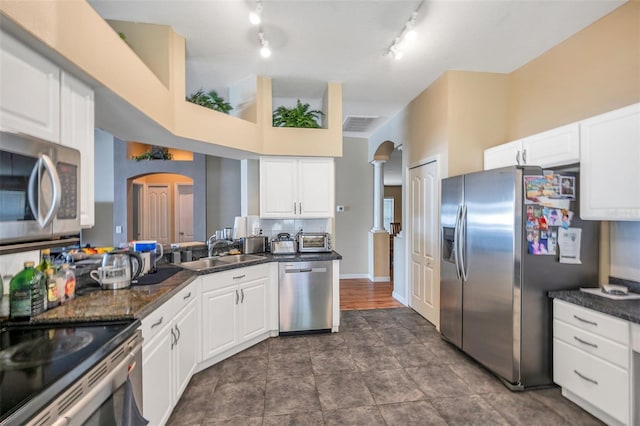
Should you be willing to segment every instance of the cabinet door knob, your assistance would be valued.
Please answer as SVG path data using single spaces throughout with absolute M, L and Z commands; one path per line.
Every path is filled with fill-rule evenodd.
M 175 328 L 177 333 L 176 340 L 176 344 L 177 344 L 181 336 L 181 333 L 179 329 L 177 324 L 176 323 Z
M 241 289 L 241 302 L 239 303 L 243 303 L 244 301 L 245 296 L 244 293 L 243 289 Z
M 239 300 L 239 295 L 237 290 L 235 290 L 236 296 L 236 304 L 238 304 Z
M 527 158 L 526 160 L 527 154 L 527 150 L 525 149 L 524 148 L 522 156 L 523 162 L 523 164 L 527 165 Z
M 171 349 L 173 349 L 177 341 L 176 337 L 176 333 L 175 335 L 173 328 L 170 330 L 171 334 Z
M 520 151 L 518 150 L 516 154 L 516 161 L 517 165 L 520 165 Z
M 152 329 L 160 325 L 163 321 L 163 317 L 159 317 L 161 318 L 155 323 L 151 325 L 151 329 Z

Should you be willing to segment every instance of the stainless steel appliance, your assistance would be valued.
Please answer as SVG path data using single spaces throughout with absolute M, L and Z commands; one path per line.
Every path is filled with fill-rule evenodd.
M 87 324 L 26 326 L 14 326 L 2 329 L 0 343 L 0 388 L 2 396 L 0 400 L 0 425 L 22 424 L 33 425 L 56 424 L 121 424 L 123 418 L 134 414 L 137 408 L 136 402 L 142 402 L 142 368 L 141 357 L 142 339 L 138 321 Z
M 297 237 L 298 243 L 298 252 L 331 252 L 331 239 L 329 233 L 299 233 Z
M 574 212 L 570 227 L 582 229 L 581 264 L 560 264 L 557 255 L 529 255 L 527 224 L 530 204 L 526 204 L 523 180 L 525 176 L 542 176 L 544 171 L 537 167 L 509 167 L 443 179 L 441 198 L 441 310 L 440 324 L 442 336 L 498 375 L 512 390 L 552 384 L 551 368 L 552 304 L 546 293 L 551 290 L 575 288 L 598 280 L 599 222 L 579 220 L 578 202 L 569 200 L 570 210 Z M 578 194 L 578 175 L 573 173 Z
M 332 261 L 312 261 L 310 262 L 283 262 L 279 264 L 279 328 L 280 334 L 298 334 L 312 332 L 330 332 L 332 327 L 332 308 L 333 304 L 332 279 Z
M 80 232 L 80 155 L 79 151 L 53 143 L 21 135 L 0 132 L 0 219 L 0 244 L 46 240 L 72 235 L 77 236 Z
M 279 233 L 276 238 L 272 239 L 271 243 L 270 250 L 272 254 L 293 254 L 297 252 L 297 242 L 292 238 L 290 234 L 286 233 Z
M 139 253 L 132 251 L 115 251 L 108 253 L 103 254 L 102 266 L 90 273 L 91 278 L 98 282 L 105 289 L 120 289 L 130 287 L 133 281 L 140 275 L 143 266 L 143 262 Z
M 253 236 L 251 237 L 247 237 L 241 238 L 242 249 L 242 253 L 246 254 L 263 253 L 266 251 L 267 245 L 267 236 Z

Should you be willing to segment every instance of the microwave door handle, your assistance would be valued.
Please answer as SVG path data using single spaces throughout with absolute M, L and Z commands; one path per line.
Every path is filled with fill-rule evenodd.
M 31 174 L 29 182 L 29 204 L 41 228 L 44 228 L 50 224 L 61 203 L 61 184 L 53 162 L 47 155 L 41 154 L 39 159 Z M 35 197 L 36 189 L 40 192 L 38 187 L 41 181 L 40 172 L 42 168 L 49 174 L 52 182 L 52 191 L 53 189 L 51 204 L 49 210 L 43 218 L 41 216 L 36 204 L 34 197 Z

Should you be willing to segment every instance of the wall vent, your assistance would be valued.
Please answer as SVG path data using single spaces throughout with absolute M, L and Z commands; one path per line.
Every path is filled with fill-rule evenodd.
M 367 132 L 373 128 L 373 126 L 379 117 L 377 116 L 358 116 L 350 115 L 345 118 L 343 125 L 343 132 Z

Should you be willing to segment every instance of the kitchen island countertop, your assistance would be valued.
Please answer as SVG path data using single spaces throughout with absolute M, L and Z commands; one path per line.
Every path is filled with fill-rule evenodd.
M 339 260 L 343 257 L 334 251 L 329 253 L 299 253 L 283 255 L 257 254 L 266 257 L 257 261 L 233 265 L 197 272 L 184 269 L 176 273 L 160 283 L 152 285 L 133 286 L 127 289 L 94 291 L 77 297 L 61 306 L 49 310 L 31 319 L 30 324 L 65 323 L 109 321 L 144 318 L 201 275 L 219 272 L 226 270 L 250 266 L 261 263 L 291 261 Z
M 616 317 L 635 323 L 640 323 L 640 300 L 617 300 L 609 299 L 588 293 L 583 292 L 579 290 L 564 290 L 560 291 L 551 291 L 548 293 L 549 297 L 558 299 L 581 306 L 609 315 Z

